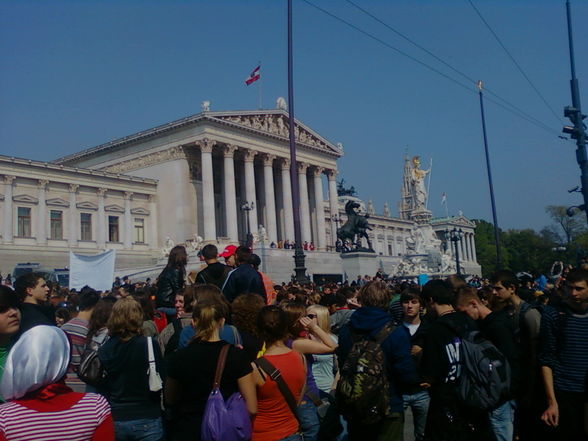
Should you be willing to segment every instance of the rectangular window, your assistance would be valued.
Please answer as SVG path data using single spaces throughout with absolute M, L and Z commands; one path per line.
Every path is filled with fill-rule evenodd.
M 135 236 L 134 234 L 135 242 L 136 243 L 144 243 L 145 241 L 145 234 L 144 219 L 142 218 L 134 218 L 134 228 Z
M 56 210 L 50 210 L 50 238 L 52 239 L 59 240 L 63 239 L 63 212 Z
M 119 217 L 117 216 L 108 216 L 109 240 L 109 242 L 119 242 Z
M 83 241 L 92 241 L 92 215 L 89 213 L 80 213 L 81 239 Z
M 18 207 L 17 213 L 18 217 L 18 237 L 32 237 L 31 230 L 31 208 L 23 207 Z

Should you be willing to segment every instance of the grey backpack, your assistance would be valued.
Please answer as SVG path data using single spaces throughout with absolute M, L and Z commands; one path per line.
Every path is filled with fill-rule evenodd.
M 482 410 L 490 410 L 497 407 L 509 398 L 511 383 L 511 372 L 509 364 L 505 356 L 488 340 L 482 337 L 478 331 L 474 331 L 461 339 L 460 350 L 461 374 L 458 380 L 457 389 L 458 396 L 463 405 Z

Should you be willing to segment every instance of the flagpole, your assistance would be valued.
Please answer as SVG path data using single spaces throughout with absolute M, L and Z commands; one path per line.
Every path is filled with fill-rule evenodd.
M 447 196 L 445 192 L 445 204 L 446 218 L 449 218 L 448 209 L 448 207 Z
M 262 104 L 262 77 L 260 76 L 260 80 L 258 82 L 258 92 L 259 106 L 259 110 L 263 109 Z M 260 60 L 258 64 L 260 67 L 260 73 L 261 74 L 261 61 Z
M 430 160 L 430 164 L 428 181 L 427 188 L 427 197 L 425 205 L 426 210 L 428 207 L 428 202 L 430 198 L 429 196 L 430 194 L 430 187 L 432 171 L 432 164 L 433 160 L 431 156 Z

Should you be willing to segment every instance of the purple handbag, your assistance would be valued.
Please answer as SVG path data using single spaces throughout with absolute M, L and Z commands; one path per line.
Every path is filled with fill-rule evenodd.
M 220 382 L 224 367 L 227 355 L 230 345 L 226 344 L 221 350 L 217 364 L 213 387 L 206 404 L 201 429 L 201 437 L 202 441 L 250 441 L 252 434 L 252 428 L 250 416 L 247 410 L 245 401 L 241 394 L 237 392 L 231 395 L 226 403 L 220 391 Z

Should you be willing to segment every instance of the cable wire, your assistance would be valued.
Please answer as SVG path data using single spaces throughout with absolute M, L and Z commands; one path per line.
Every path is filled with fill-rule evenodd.
M 472 93 L 477 93 L 473 88 L 463 83 L 409 54 L 401 50 L 346 20 L 314 4 L 308 0 L 302 0 L 303 2 L 336 20 L 341 22 L 371 39 L 374 40 L 392 50 L 443 77 L 457 85 Z M 499 100 L 504 102 L 507 106 L 501 104 L 495 100 L 487 98 L 487 100 L 509 112 L 546 131 L 558 136 L 559 132 L 550 127 L 546 124 L 528 114 L 516 106 L 487 89 L 484 90 L 493 95 Z M 445 62 L 441 62 L 469 80 L 475 83 L 471 78 L 452 67 Z M 437 58 L 435 55 L 431 54 L 433 57 Z M 423 49 L 428 53 L 427 49 Z
M 559 114 L 555 112 L 553 108 L 547 101 L 525 72 L 508 49 L 507 48 L 490 25 L 485 19 L 479 10 L 474 4 L 472 0 L 468 0 L 469 3 L 475 11 L 479 17 L 502 48 L 506 53 L 522 75 L 539 97 L 548 108 L 562 126 L 565 123 Z
M 351 0 L 345 0 L 350 4 L 382 25 L 424 52 L 456 73 L 474 84 L 478 83 L 473 78 L 456 68 L 432 52 L 416 42 L 404 34 L 394 28 L 365 9 L 355 3 Z M 544 123 L 530 115 L 512 103 L 495 93 L 492 89 L 485 87 L 485 91 L 508 106 L 509 106 L 521 115 L 525 115 L 525 119 L 528 121 L 532 120 L 545 127 L 549 127 Z M 550 131 L 557 133 L 554 129 L 549 128 Z M 496 101 L 488 100 L 496 104 Z M 499 106 L 503 108 L 505 106 Z

